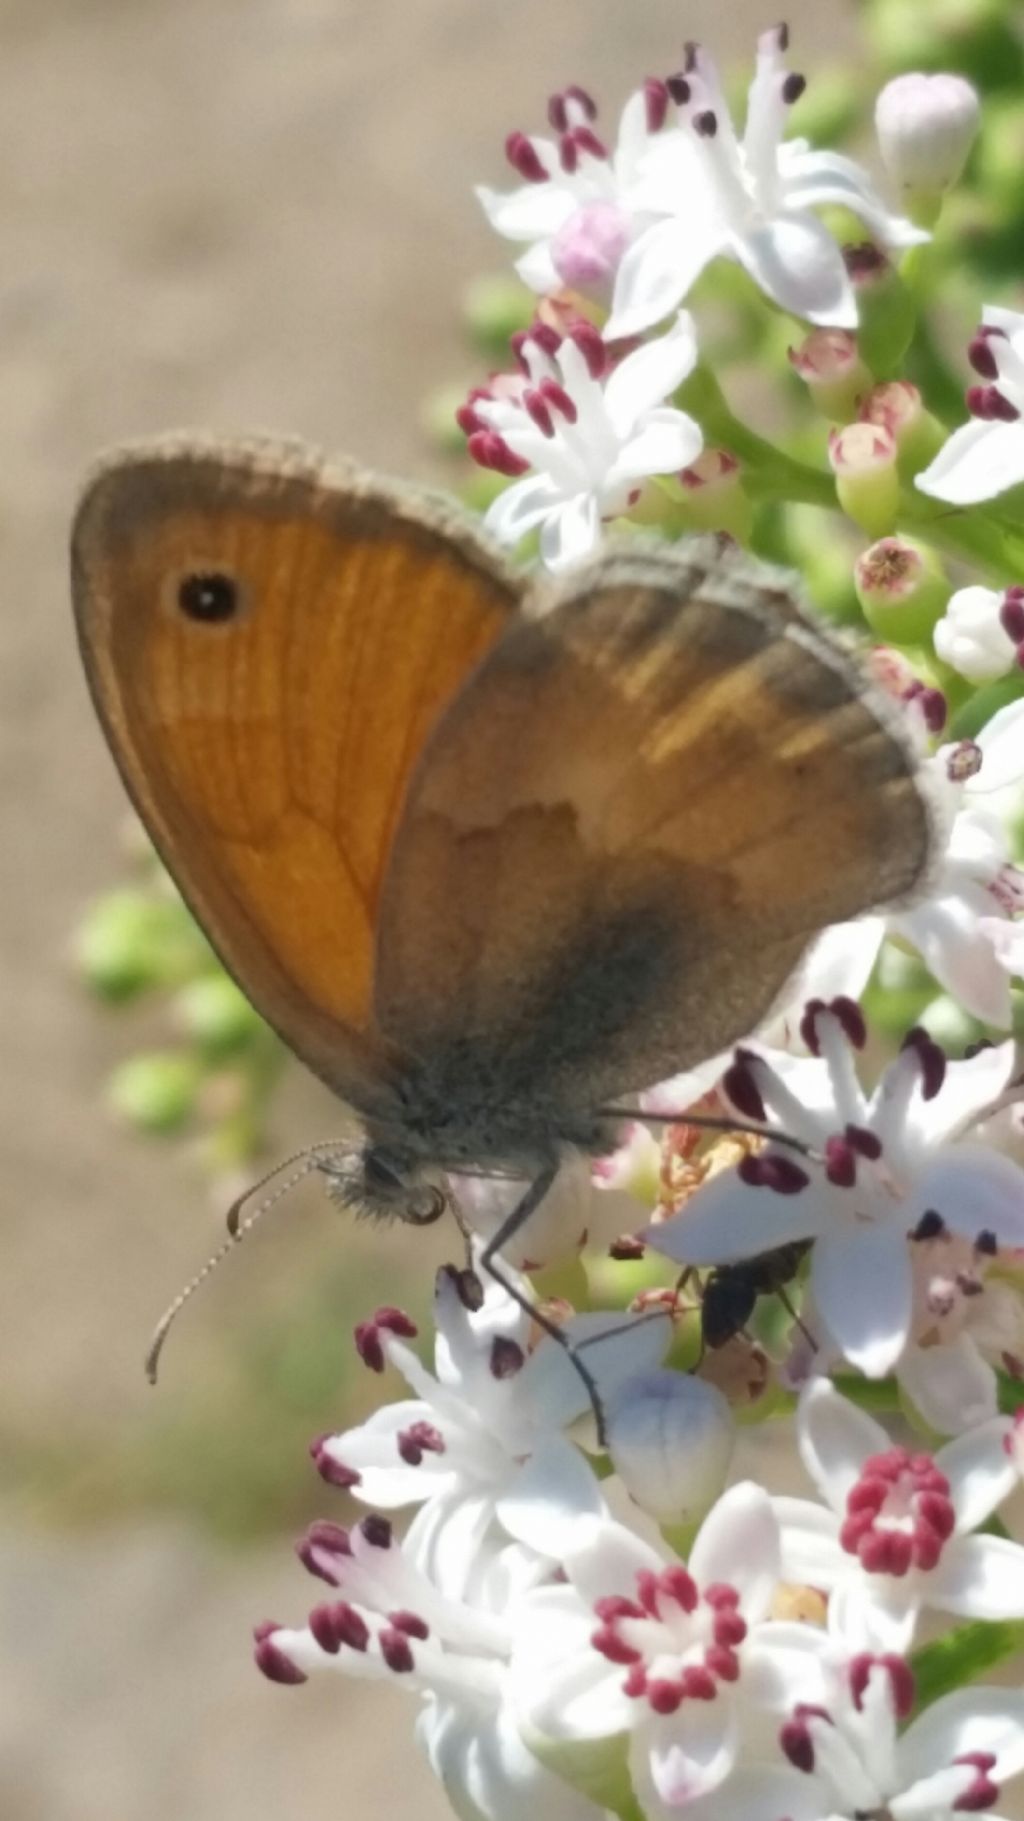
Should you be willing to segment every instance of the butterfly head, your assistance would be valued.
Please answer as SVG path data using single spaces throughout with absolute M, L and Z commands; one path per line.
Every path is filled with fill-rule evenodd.
M 414 1153 L 399 1142 L 368 1139 L 362 1150 L 353 1158 L 346 1158 L 342 1164 L 336 1156 L 325 1159 L 319 1167 L 326 1180 L 329 1196 L 346 1207 L 375 1219 L 388 1220 L 397 1219 L 414 1226 L 430 1225 L 438 1219 L 450 1204 L 438 1172 L 428 1170 Z

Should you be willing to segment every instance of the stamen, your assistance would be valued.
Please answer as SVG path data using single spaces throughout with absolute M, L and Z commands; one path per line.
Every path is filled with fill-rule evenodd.
M 722 1084 L 727 1096 L 744 1116 L 756 1122 L 763 1123 L 767 1120 L 767 1112 L 755 1078 L 751 1064 L 755 1059 L 750 1051 L 736 1049 L 733 1064 L 725 1071 Z
M 981 768 L 983 755 L 980 746 L 974 741 L 965 739 L 959 742 L 947 756 L 946 765 L 947 775 L 951 782 L 962 783 L 977 775 Z
M 1017 588 L 1006 590 L 1000 609 L 999 618 L 1003 629 L 1016 645 L 1020 645 L 1024 640 L 1024 590 Z
M 978 1773 L 967 1789 L 951 1803 L 954 1810 L 964 1812 L 976 1812 L 992 1807 L 999 1796 L 1000 1787 L 988 1774 L 995 1766 L 997 1761 L 994 1754 L 986 1751 L 975 1751 L 962 1754 L 953 1760 L 953 1764 L 961 1764 L 975 1768 Z
M 542 183 L 548 181 L 548 173 L 530 137 L 520 130 L 515 130 L 508 135 L 505 142 L 505 152 L 507 160 L 521 177 L 528 182 Z
M 420 1466 L 424 1453 L 445 1454 L 447 1445 L 442 1434 L 435 1426 L 425 1421 L 418 1421 L 399 1433 L 396 1439 L 399 1456 L 406 1465 Z
M 692 92 L 691 85 L 686 76 L 681 73 L 675 73 L 667 77 L 665 86 L 672 101 L 679 107 L 683 107 L 690 103 Z
M 889 1676 L 895 1712 L 899 1719 L 906 1719 L 914 1708 L 915 1688 L 913 1675 L 905 1660 L 891 1653 L 874 1656 L 863 1652 L 852 1659 L 849 1668 L 849 1678 L 851 1693 L 858 1711 L 862 1711 L 863 1697 L 872 1669 L 877 1666 L 883 1668 Z
M 709 108 L 694 116 L 693 123 L 695 129 L 699 136 L 709 139 L 713 139 L 717 136 L 718 128 L 718 122 L 715 112 Z
M 982 327 L 976 334 L 968 346 L 967 355 L 969 363 L 979 376 L 988 381 L 995 381 L 998 377 L 998 367 L 990 345 L 991 332 Z
M 376 1548 L 384 1550 L 389 1549 L 393 1542 L 393 1528 L 389 1520 L 376 1513 L 371 1513 L 361 1520 L 358 1528 L 367 1543 Z
M 926 1209 L 916 1226 L 910 1233 L 910 1237 L 913 1241 L 922 1242 L 928 1242 L 945 1237 L 947 1230 L 944 1220 L 936 1209 Z
M 1021 414 L 1018 408 L 994 385 L 968 387 L 965 398 L 968 411 L 974 416 L 984 421 L 994 421 L 1013 422 L 1018 420 Z
M 530 463 L 523 458 L 515 454 L 506 442 L 495 430 L 477 431 L 469 437 L 467 446 L 470 457 L 480 465 L 512 478 L 528 473 Z
M 807 85 L 807 78 L 799 72 L 791 72 L 786 75 L 782 87 L 782 98 L 785 104 L 791 106 L 805 93 Z
M 836 1186 L 847 1188 L 855 1186 L 856 1180 L 856 1155 L 853 1148 L 844 1137 L 835 1134 L 826 1141 L 824 1148 L 826 1177 Z
M 549 438 L 554 437 L 554 426 L 550 412 L 539 390 L 531 388 L 523 393 L 523 405 L 528 415 L 545 436 Z
M 257 1667 L 269 1680 L 284 1685 L 298 1685 L 306 1682 L 309 1678 L 273 1641 L 274 1637 L 282 1628 L 274 1622 L 265 1622 L 254 1629 L 254 1637 L 256 1642 L 255 1659 Z
M 670 90 L 666 82 L 652 77 L 645 79 L 642 90 L 645 102 L 645 122 L 648 133 L 653 134 L 659 132 L 664 125 L 667 113 Z
M 358 1470 L 347 1466 L 335 1457 L 329 1450 L 330 1436 L 326 1435 L 315 1439 L 310 1445 L 309 1451 L 318 1472 L 325 1482 L 342 1490 L 352 1490 L 361 1483 L 361 1475 Z
M 572 341 L 582 354 L 591 378 L 596 379 L 603 377 L 608 363 L 608 350 L 598 329 L 590 323 L 581 321 L 573 325 L 569 333 Z
M 522 1348 L 515 1341 L 508 1337 L 496 1337 L 492 1344 L 490 1358 L 490 1368 L 492 1376 L 497 1380 L 506 1380 L 516 1375 L 522 1368 L 525 1363 L 525 1355 Z
M 939 1093 L 944 1081 L 947 1064 L 945 1053 L 924 1028 L 919 1026 L 908 1032 L 901 1046 L 901 1051 L 914 1050 L 919 1058 L 922 1078 L 921 1091 L 923 1100 L 931 1100 Z
M 845 1137 L 848 1144 L 861 1156 L 871 1161 L 877 1161 L 882 1155 L 882 1142 L 872 1130 L 848 1123 L 845 1128 Z

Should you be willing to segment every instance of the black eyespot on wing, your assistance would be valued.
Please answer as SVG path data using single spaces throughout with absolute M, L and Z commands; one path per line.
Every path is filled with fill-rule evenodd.
M 234 578 L 224 573 L 211 571 L 191 574 L 184 577 L 178 587 L 178 605 L 182 613 L 192 620 L 209 623 L 223 623 L 233 618 L 239 610 L 240 597 L 238 584 Z

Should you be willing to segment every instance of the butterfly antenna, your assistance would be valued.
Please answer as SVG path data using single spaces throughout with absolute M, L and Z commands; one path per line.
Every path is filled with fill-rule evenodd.
M 293 1190 L 307 1176 L 322 1167 L 323 1154 L 341 1149 L 337 1140 L 314 1144 L 286 1159 L 249 1188 L 231 1204 L 226 1217 L 229 1237 L 208 1259 L 204 1265 L 176 1296 L 155 1327 L 145 1359 L 145 1373 L 151 1385 L 157 1382 L 159 1360 L 169 1331 L 181 1310 L 211 1273 L 270 1209 Z M 263 1188 L 296 1163 L 298 1167 L 242 1219 L 242 1208 Z

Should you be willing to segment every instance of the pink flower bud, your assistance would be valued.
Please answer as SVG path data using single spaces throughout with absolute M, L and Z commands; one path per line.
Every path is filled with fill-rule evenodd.
M 818 328 L 811 331 L 798 346 L 789 348 L 788 359 L 793 370 L 805 383 L 816 407 L 826 416 L 836 421 L 847 420 L 871 385 L 871 376 L 860 355 L 856 337 L 846 329 Z
M 571 216 L 551 241 L 551 257 L 560 279 L 568 289 L 607 300 L 620 262 L 630 239 L 630 224 L 627 214 L 612 201 L 595 201 L 584 206 Z

